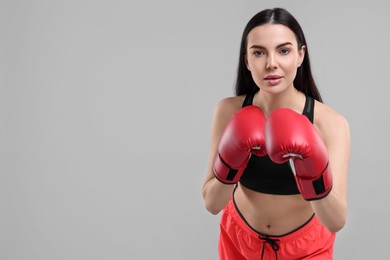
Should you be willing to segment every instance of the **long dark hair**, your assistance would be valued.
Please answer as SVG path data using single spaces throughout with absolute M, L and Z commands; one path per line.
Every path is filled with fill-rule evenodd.
M 263 24 L 281 24 L 293 31 L 297 39 L 298 47 L 306 46 L 305 56 L 303 62 L 297 71 L 297 74 L 293 82 L 296 89 L 317 100 L 322 102 L 322 99 L 318 89 L 314 81 L 311 70 L 308 48 L 303 31 L 297 20 L 286 10 L 281 8 L 276 8 L 272 9 L 267 9 L 260 12 L 253 16 L 244 29 L 241 41 L 239 60 L 235 90 L 235 95 L 242 95 L 255 92 L 259 90 L 258 86 L 255 83 L 250 72 L 247 68 L 245 61 L 245 55 L 247 43 L 247 36 L 252 29 Z

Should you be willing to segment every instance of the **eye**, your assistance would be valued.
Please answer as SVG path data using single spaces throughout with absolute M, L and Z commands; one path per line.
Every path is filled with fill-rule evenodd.
M 263 51 L 258 50 L 254 51 L 253 51 L 252 55 L 253 53 L 253 56 L 258 57 L 260 57 L 264 55 L 265 53 Z
M 282 49 L 278 52 L 282 55 L 286 55 L 290 53 L 290 50 L 288 48 L 284 48 Z

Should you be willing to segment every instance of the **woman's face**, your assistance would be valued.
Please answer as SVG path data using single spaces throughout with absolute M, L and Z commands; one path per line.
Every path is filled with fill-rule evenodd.
M 250 70 L 254 81 L 262 90 L 274 93 L 278 93 L 290 87 L 293 87 L 293 82 L 295 78 L 297 71 L 303 60 L 305 52 L 305 47 L 299 48 L 295 34 L 286 26 L 278 24 L 266 24 L 253 28 L 247 36 L 246 57 L 246 63 L 248 70 Z

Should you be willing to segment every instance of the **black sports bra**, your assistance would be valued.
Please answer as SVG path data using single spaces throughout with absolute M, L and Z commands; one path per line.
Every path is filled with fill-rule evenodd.
M 293 173 L 288 162 L 281 164 L 276 164 L 267 156 L 259 157 L 252 154 L 248 164 L 240 180 L 240 183 L 247 188 L 259 192 L 269 194 L 288 195 L 299 194 L 299 193 Z M 306 99 L 303 113 L 313 124 L 314 116 L 314 99 L 306 95 Z M 243 107 L 247 106 L 252 104 L 255 92 L 247 95 L 243 103 Z

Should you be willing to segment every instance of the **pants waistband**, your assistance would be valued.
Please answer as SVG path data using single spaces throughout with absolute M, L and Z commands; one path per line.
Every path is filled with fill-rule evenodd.
M 256 237 L 278 240 L 278 243 L 283 243 L 295 240 L 311 230 L 314 227 L 321 224 L 314 213 L 304 224 L 293 230 L 285 234 L 276 236 L 272 235 L 262 234 L 264 233 L 259 232 L 249 225 L 249 224 L 245 219 L 239 210 L 234 200 L 233 195 L 228 204 L 224 210 L 227 210 L 238 224 L 249 234 Z

